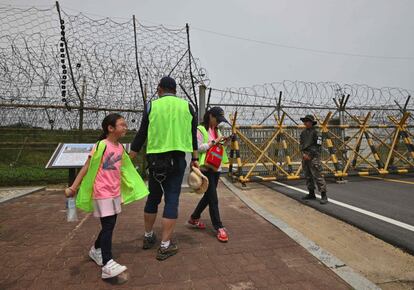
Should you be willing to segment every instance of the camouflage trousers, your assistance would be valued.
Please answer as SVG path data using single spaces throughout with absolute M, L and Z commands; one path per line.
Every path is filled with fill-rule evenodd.
M 315 183 L 317 184 L 319 192 L 323 192 L 326 193 L 327 191 L 326 182 L 323 176 L 322 175 L 322 165 L 320 157 L 314 157 L 310 160 L 302 160 L 303 171 L 306 179 L 306 183 L 307 187 L 310 192 L 315 190 Z

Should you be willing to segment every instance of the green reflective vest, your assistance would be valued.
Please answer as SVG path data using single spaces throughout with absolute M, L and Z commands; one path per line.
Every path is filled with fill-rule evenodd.
M 151 110 L 149 116 L 149 123 L 147 145 L 147 153 L 151 154 L 156 153 L 163 153 L 172 151 L 193 152 L 192 137 L 192 116 L 189 110 L 189 106 L 188 102 L 175 96 L 165 96 L 156 100 L 151 103 Z
M 132 202 L 143 198 L 149 194 L 149 192 L 145 184 L 135 168 L 131 160 L 124 149 L 121 162 L 121 194 L 123 203 L 128 204 Z M 106 143 L 99 141 L 96 146 L 95 152 L 91 158 L 88 170 L 81 183 L 76 199 L 76 206 L 81 209 L 87 212 L 91 212 L 94 210 L 93 201 L 94 182 L 97 174 L 100 167 L 103 155 L 106 148 Z
M 208 131 L 206 129 L 203 125 L 200 125 L 196 128 L 202 133 L 203 137 L 203 143 L 208 143 L 209 141 Z M 200 153 L 199 159 L 200 161 L 200 166 L 204 165 L 206 156 L 206 152 L 202 152 L 204 153 Z M 225 149 L 224 147 L 222 162 L 223 163 L 225 164 L 229 162 L 229 160 Z M 223 136 L 222 135 L 219 129 L 218 131 L 218 135 L 221 136 Z

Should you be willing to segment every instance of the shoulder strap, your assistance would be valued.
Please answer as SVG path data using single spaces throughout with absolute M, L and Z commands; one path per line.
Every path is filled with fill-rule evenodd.
M 147 114 L 148 116 L 151 110 L 152 101 L 148 102 L 147 101 L 146 108 Z
M 103 140 L 99 140 L 96 144 L 95 153 L 96 151 L 97 153 L 99 146 Z M 104 154 L 106 150 L 106 146 L 104 150 L 102 153 L 103 154 Z
M 95 152 L 96 151 L 97 151 L 102 140 L 98 140 L 96 144 Z

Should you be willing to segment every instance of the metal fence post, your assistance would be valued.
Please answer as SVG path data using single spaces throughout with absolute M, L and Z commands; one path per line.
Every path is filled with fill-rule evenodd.
M 206 86 L 203 84 L 199 86 L 199 103 L 198 118 L 199 122 L 201 122 L 206 111 Z

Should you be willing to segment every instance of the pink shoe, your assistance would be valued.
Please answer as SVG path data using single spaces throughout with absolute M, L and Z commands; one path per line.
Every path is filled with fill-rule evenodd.
M 217 231 L 217 239 L 221 242 L 228 242 L 229 238 L 228 239 L 228 235 L 225 229 L 223 228 L 219 228 Z
M 206 227 L 207 226 L 198 219 L 194 219 L 190 218 L 187 223 L 193 227 L 197 228 L 198 229 L 205 229 Z

